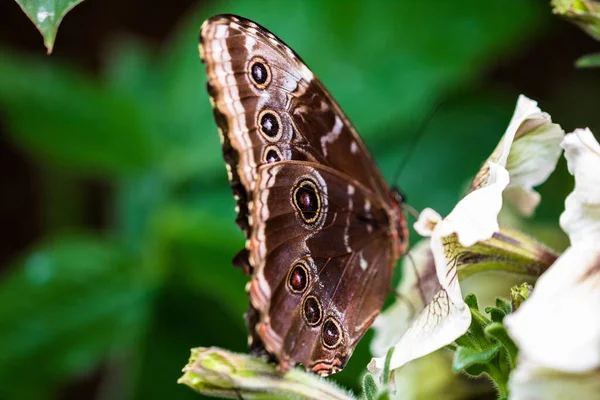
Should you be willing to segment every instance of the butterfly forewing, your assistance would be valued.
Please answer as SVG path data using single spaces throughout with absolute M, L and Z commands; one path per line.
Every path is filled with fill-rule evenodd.
M 393 265 L 406 243 L 404 219 L 361 139 L 325 88 L 293 51 L 267 30 L 249 20 L 229 15 L 220 15 L 207 20 L 202 27 L 200 52 L 207 69 L 208 87 L 223 145 L 223 152 L 238 210 L 238 224 L 247 234 L 246 248 L 235 260 L 252 273 L 250 325 L 255 342 L 260 338 L 268 352 L 277 358 L 283 368 L 299 363 L 319 373 L 328 374 L 342 369 L 357 342 L 379 312 L 385 299 Z M 262 344 L 255 343 L 252 348 L 261 348 Z

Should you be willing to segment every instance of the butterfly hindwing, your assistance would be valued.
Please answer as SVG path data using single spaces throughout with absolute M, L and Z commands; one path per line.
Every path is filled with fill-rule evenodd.
M 251 303 L 259 312 L 260 317 L 256 327 L 268 351 L 276 355 L 281 363 L 301 363 L 316 372 L 331 373 L 343 368 L 357 342 L 379 312 L 386 297 L 394 263 L 393 244 L 388 235 L 389 215 L 374 195 L 357 181 L 351 181 L 333 169 L 304 162 L 287 161 L 263 166 L 259 170 L 256 192 L 252 209 L 252 219 L 255 227 L 250 238 L 251 246 L 250 259 L 255 268 L 250 288 Z

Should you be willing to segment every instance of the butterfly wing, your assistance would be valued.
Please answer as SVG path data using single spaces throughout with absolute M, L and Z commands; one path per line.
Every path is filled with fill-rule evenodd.
M 329 166 L 354 178 L 383 198 L 388 198 L 387 186 L 364 144 L 341 109 L 321 83 L 295 53 L 279 39 L 262 27 L 247 19 L 230 15 L 219 15 L 206 20 L 201 29 L 200 53 L 207 69 L 208 81 L 207 85 L 212 101 L 223 144 L 223 150 L 233 190 L 238 203 L 239 211 L 238 223 L 244 230 L 248 229 L 246 204 L 248 196 L 254 189 L 258 167 L 266 163 L 284 160 L 299 160 L 310 161 Z
M 256 328 L 255 341 L 260 338 L 269 352 L 284 366 L 299 363 L 325 374 L 341 369 L 357 342 L 382 306 L 389 283 L 391 268 L 405 245 L 404 220 L 383 179 L 361 139 L 330 94 L 294 52 L 270 32 L 249 20 L 229 15 L 220 15 L 207 20 L 201 29 L 200 52 L 208 74 L 208 88 L 223 145 L 223 152 L 238 210 L 237 223 L 247 234 L 247 246 L 236 258 L 236 263 L 253 272 L 250 294 L 251 299 L 250 328 Z M 324 341 L 326 331 L 334 332 L 336 328 L 343 341 L 334 348 L 327 347 Z M 317 324 L 309 324 L 306 315 L 319 308 L 322 317 Z M 291 278 L 300 288 L 304 278 L 311 285 L 295 292 L 289 284 Z
M 361 184 L 330 168 L 306 162 L 286 161 L 263 166 L 259 169 L 256 194 L 253 200 L 251 216 L 255 227 L 250 237 L 250 262 L 255 268 L 250 287 L 251 303 L 258 311 L 257 332 L 269 352 L 274 354 L 284 368 L 300 362 L 307 368 L 324 375 L 339 371 L 344 367 L 358 341 L 380 311 L 387 295 L 392 272 L 395 262 L 393 241 L 390 235 L 390 214 L 373 194 Z

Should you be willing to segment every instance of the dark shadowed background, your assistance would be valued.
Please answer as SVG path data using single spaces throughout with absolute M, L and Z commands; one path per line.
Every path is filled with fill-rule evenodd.
M 548 1 L 496 0 L 412 1 L 228 1 L 86 0 L 67 15 L 59 30 L 53 55 L 46 57 L 41 36 L 14 1 L 4 0 L 0 6 L 0 399 L 59 399 L 200 398 L 187 388 L 175 383 L 192 347 L 216 345 L 237 351 L 246 351 L 244 275 L 229 263 L 244 241 L 234 222 L 233 202 L 205 87 L 204 71 L 197 54 L 197 37 L 202 20 L 218 12 L 238 13 L 265 25 L 297 51 L 331 91 L 357 127 L 388 180 L 403 159 L 418 127 L 427 120 L 423 134 L 398 182 L 413 208 L 432 207 L 443 214 L 449 212 L 472 176 L 503 134 L 520 92 L 534 99 L 567 131 L 586 126 L 600 133 L 600 71 L 574 69 L 577 57 L 598 50 L 599 45 L 575 27 L 552 15 Z M 564 199 L 573 185 L 562 160 L 555 174 L 541 188 L 543 201 L 529 228 L 560 249 L 565 237 L 555 234 Z M 345 371 L 334 378 L 354 390 L 369 359 L 367 334 Z

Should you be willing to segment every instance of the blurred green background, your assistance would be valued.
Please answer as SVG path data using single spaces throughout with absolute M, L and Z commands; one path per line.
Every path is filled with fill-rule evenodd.
M 201 21 L 213 14 L 227 12 L 246 16 L 269 28 L 297 51 L 327 86 L 356 125 L 388 180 L 403 159 L 418 127 L 426 120 L 425 131 L 398 182 L 413 208 L 433 207 L 443 214 L 448 212 L 505 130 L 519 93 L 527 94 L 567 130 L 587 126 L 600 133 L 600 71 L 574 69 L 575 58 L 598 49 L 598 44 L 574 27 L 552 15 L 548 1 L 499 0 L 409 1 L 229 1 L 87 0 L 73 10 L 60 26 L 53 56 L 46 56 L 41 37 L 14 1 L 0 2 L 0 223 L 0 399 L 143 398 L 198 399 L 197 394 L 175 383 L 192 347 L 213 345 L 246 352 L 244 275 L 229 262 L 245 241 L 234 222 L 233 202 L 205 87 L 205 75 L 196 50 Z M 553 233 L 572 183 L 562 160 L 557 171 L 541 189 L 543 200 L 536 217 L 525 229 L 542 232 L 551 245 L 564 246 L 564 237 Z M 333 378 L 354 390 L 369 358 L 368 334 L 344 372 Z

